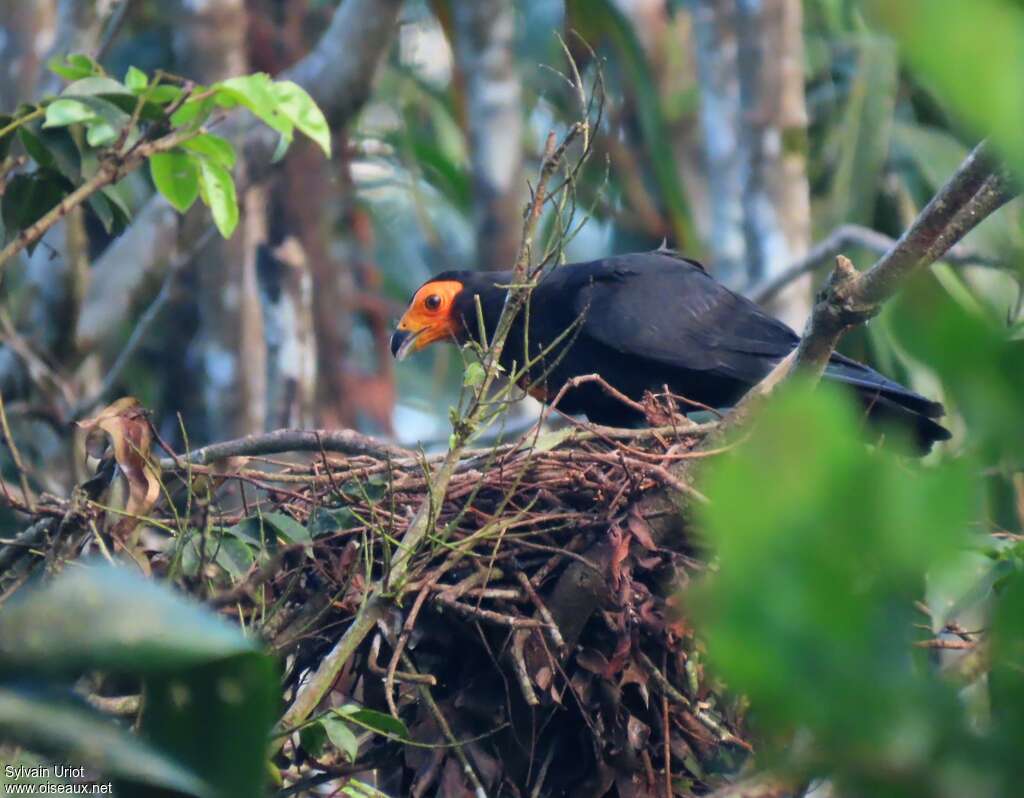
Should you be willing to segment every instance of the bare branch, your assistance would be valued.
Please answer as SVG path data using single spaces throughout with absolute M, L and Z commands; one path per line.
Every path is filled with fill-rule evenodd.
M 816 306 L 800 343 L 794 366 L 807 372 L 821 374 L 842 334 L 848 329 L 871 318 L 911 275 L 935 261 L 985 218 L 1015 196 L 1017 190 L 1008 177 L 993 161 L 985 142 L 974 149 L 954 175 L 922 211 L 915 221 L 894 246 L 867 272 L 858 274 L 846 258 L 840 259 Z
M 852 248 L 863 249 L 879 257 L 895 246 L 897 240 L 865 226 L 849 224 L 838 227 L 825 238 L 811 248 L 809 252 L 786 269 L 772 278 L 752 286 L 743 291 L 748 298 L 759 304 L 764 304 L 772 299 L 793 281 L 824 266 L 838 255 Z M 954 246 L 943 256 L 943 260 L 955 265 L 999 266 L 998 262 L 977 253 L 963 251 Z
M 265 455 L 289 452 L 318 452 L 326 451 L 354 455 L 370 455 L 382 458 L 407 458 L 413 456 L 413 452 L 381 442 L 373 438 L 351 430 L 320 430 L 282 429 L 273 432 L 251 435 L 232 440 L 209 445 L 175 458 L 165 458 L 160 461 L 161 467 L 166 470 L 177 468 L 184 462 L 201 465 L 228 458 Z

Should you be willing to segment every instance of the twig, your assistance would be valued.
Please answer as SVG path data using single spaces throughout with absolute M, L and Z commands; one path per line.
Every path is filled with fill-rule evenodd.
M 121 29 L 132 4 L 133 0 L 120 0 L 120 2 L 113 10 L 108 20 L 100 42 L 94 53 L 94 60 L 98 61 L 102 60 Z
M 256 434 L 205 446 L 174 458 L 162 458 L 159 463 L 162 469 L 171 470 L 180 467 L 182 462 L 201 465 L 228 458 L 255 456 L 291 452 L 318 452 L 322 450 L 350 455 L 367 455 L 382 458 L 412 457 L 413 452 L 387 444 L 352 430 L 318 430 L 282 429 L 268 433 Z
M 644 669 L 651 675 L 654 685 L 658 691 L 672 701 L 686 708 L 721 742 L 733 743 L 750 750 L 749 744 L 732 733 L 722 725 L 721 721 L 711 713 L 693 702 L 674 687 L 668 679 L 643 651 L 637 650 L 637 656 Z
M 388 670 L 379 664 L 379 655 L 380 645 L 385 632 L 384 624 L 380 624 L 380 631 L 374 637 L 371 643 L 370 654 L 368 661 L 368 666 L 372 672 L 383 677 L 388 674 Z M 404 682 L 437 686 L 437 679 L 431 674 L 414 673 L 395 669 L 393 679 Z
M 709 794 L 706 798 L 788 798 L 795 793 L 795 786 L 770 775 L 758 775 L 751 778 L 724 786 Z
M 55 518 L 46 518 L 39 520 L 17 535 L 12 542 L 0 549 L 0 575 L 4 572 L 26 552 L 40 543 L 55 523 Z
M 975 648 L 977 644 L 976 641 L 935 638 L 913 642 L 915 647 L 933 649 L 964 650 L 970 650 Z
M 419 614 L 429 594 L 432 583 L 428 582 L 418 593 L 404 622 L 403 627 L 398 639 L 393 646 L 393 652 L 388 664 L 385 676 L 385 697 L 390 711 L 395 718 L 399 717 L 394 697 L 394 685 L 398 664 L 413 630 Z
M 525 660 L 524 647 L 530 634 L 530 630 L 518 630 L 513 636 L 511 651 L 514 672 L 524 699 L 529 706 L 539 706 L 540 702 L 534 690 Z
M 554 619 L 547 607 L 537 593 L 529 577 L 522 571 L 516 571 L 516 577 L 534 605 L 543 620 L 547 625 L 546 629 L 552 641 L 559 650 L 565 650 L 566 644 Z
M 443 593 L 435 595 L 435 601 L 471 620 L 480 620 L 499 626 L 516 629 L 548 628 L 546 622 L 530 618 L 517 617 L 468 605 L 458 601 Z
M 10 429 L 2 393 L 0 393 L 0 426 L 5 444 L 9 450 L 13 463 L 18 474 L 19 483 L 25 504 L 30 512 L 35 512 L 35 503 L 28 482 L 27 475 L 23 461 Z
M 234 604 L 244 598 L 251 596 L 253 589 L 263 584 L 275 576 L 287 557 L 297 552 L 302 552 L 306 546 L 302 544 L 294 544 L 281 548 L 260 567 L 252 571 L 241 581 L 229 589 L 213 596 L 206 602 L 212 607 L 217 608 Z
M 141 696 L 137 695 L 129 695 L 117 697 L 109 697 L 89 694 L 85 696 L 87 702 L 95 708 L 107 714 L 125 717 L 130 717 L 137 714 L 142 705 Z
M 863 249 L 877 256 L 883 255 L 896 245 L 896 239 L 864 226 L 849 224 L 836 228 L 825 238 L 810 249 L 808 253 L 776 276 L 743 290 L 744 295 L 760 305 L 769 301 L 791 283 L 825 265 L 838 255 L 851 248 Z M 993 267 L 1001 264 L 978 253 L 961 251 L 954 247 L 941 256 L 943 260 L 954 265 L 975 265 Z

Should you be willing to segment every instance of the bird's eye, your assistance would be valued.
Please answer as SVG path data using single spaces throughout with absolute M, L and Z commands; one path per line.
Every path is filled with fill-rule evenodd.
M 427 310 L 431 311 L 435 311 L 439 309 L 442 303 L 442 299 L 438 294 L 433 294 L 426 297 L 424 304 Z

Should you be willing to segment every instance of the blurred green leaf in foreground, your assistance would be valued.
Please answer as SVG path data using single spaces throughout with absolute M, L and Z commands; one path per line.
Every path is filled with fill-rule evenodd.
M 1024 686 L 1019 665 L 1024 629 L 1024 611 L 1007 611 L 1022 603 L 1018 584 L 997 612 L 996 651 L 1006 656 L 993 667 L 1003 677 L 999 695 L 1014 703 L 994 702 L 992 716 L 972 724 L 966 706 L 957 702 L 958 683 L 940 671 L 929 651 L 913 645 L 930 634 L 915 600 L 923 597 L 927 578 L 950 571 L 973 543 L 970 521 L 978 516 L 978 482 L 967 458 L 930 468 L 865 445 L 858 434 L 859 418 L 851 405 L 824 388 L 789 390 L 769 407 L 750 437 L 709 469 L 703 523 L 719 554 L 719 573 L 687 597 L 702 621 L 710 658 L 732 687 L 750 696 L 754 721 L 769 747 L 761 761 L 777 765 L 799 780 L 831 775 L 841 795 L 906 796 L 971 795 L 977 798 L 1012 794 L 1019 767 L 1013 747 L 1024 743 Z
M 277 713 L 278 682 L 275 663 L 234 626 L 171 590 L 122 567 L 73 565 L 47 585 L 23 591 L 0 611 L 0 739 L 121 780 L 118 795 L 151 795 L 154 784 L 186 794 L 249 797 L 261 794 L 265 776 L 268 733 Z M 143 703 L 139 736 L 93 710 L 71 689 L 82 674 L 99 671 L 125 681 L 141 680 Z

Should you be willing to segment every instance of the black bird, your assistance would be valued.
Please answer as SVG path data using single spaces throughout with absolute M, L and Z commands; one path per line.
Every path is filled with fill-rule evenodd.
M 531 294 L 528 314 L 521 312 L 508 336 L 501 363 L 507 369 L 524 366 L 524 340 L 535 362 L 521 381 L 540 400 L 551 400 L 569 378 L 594 373 L 632 399 L 641 400 L 645 391 L 661 392 L 666 384 L 673 393 L 713 408 L 730 407 L 798 344 L 799 336 L 784 323 L 766 314 L 760 307 L 715 281 L 698 262 L 661 251 L 622 255 L 555 268 L 542 279 Z M 452 271 L 437 275 L 418 289 L 391 339 L 391 351 L 399 360 L 439 339 L 464 343 L 479 330 L 474 296 L 479 296 L 489 338 L 502 310 L 512 273 Z M 948 439 L 951 434 L 934 420 L 945 413 L 941 404 L 921 396 L 868 367 L 842 355 L 833 354 L 823 378 L 850 386 L 861 399 L 870 420 L 907 429 L 924 452 L 935 442 Z M 590 382 L 567 391 L 558 408 L 568 414 L 582 413 L 595 423 L 629 427 L 645 420 L 635 411 L 605 393 L 599 385 Z M 529 329 L 524 339 L 527 314 Z

